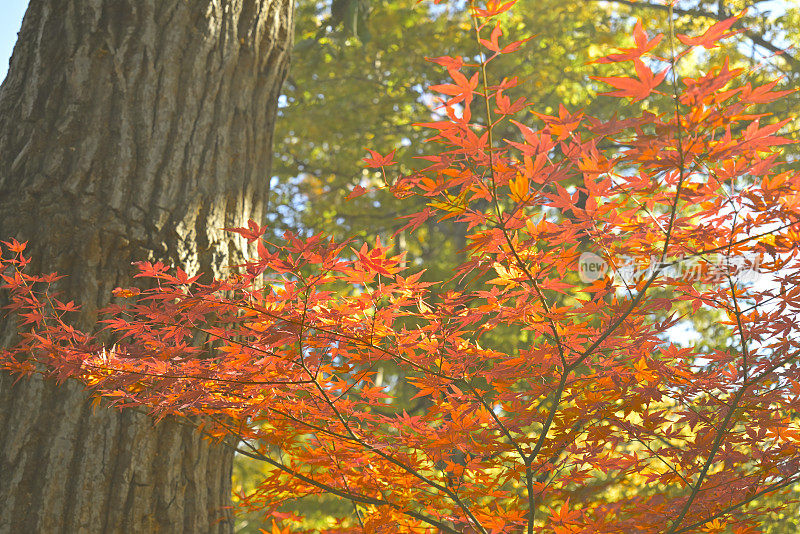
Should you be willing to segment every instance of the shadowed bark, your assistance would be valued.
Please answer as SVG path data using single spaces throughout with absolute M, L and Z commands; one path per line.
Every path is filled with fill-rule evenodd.
M 291 42 L 293 0 L 31 0 L 6 79 L 0 90 L 0 239 L 28 240 L 33 272 L 56 272 L 67 276 L 58 288 L 84 307 L 80 327 L 93 325 L 97 309 L 108 303 L 111 289 L 131 283 L 132 261 L 157 260 L 179 265 L 189 272 L 222 273 L 229 264 L 240 261 L 246 243 L 223 232 L 222 227 L 245 226 L 249 218 L 264 222 L 270 175 L 272 134 L 280 88 L 286 73 Z M 230 483 L 232 452 L 204 441 L 192 430 L 169 420 L 155 425 L 146 415 L 89 406 L 80 385 L 34 380 L 13 383 L 8 375 L 0 375 L 0 533 L 157 532 L 231 532 Z M 12 324 L 0 325 L 0 343 L 9 343 Z

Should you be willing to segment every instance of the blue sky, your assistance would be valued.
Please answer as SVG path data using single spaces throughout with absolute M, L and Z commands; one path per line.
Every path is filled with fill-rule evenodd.
M 4 79 L 6 75 L 8 67 L 8 62 L 13 49 L 25 10 L 28 4 L 28 0 L 2 0 L 2 5 L 0 5 L 0 80 Z

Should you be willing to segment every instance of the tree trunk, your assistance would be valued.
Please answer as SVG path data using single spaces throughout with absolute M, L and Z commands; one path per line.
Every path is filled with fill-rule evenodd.
M 0 96 L 0 239 L 28 240 L 33 272 L 56 272 L 67 276 L 58 288 L 84 307 L 80 326 L 92 327 L 97 309 L 108 302 L 112 288 L 130 283 L 133 261 L 158 260 L 181 266 L 189 272 L 219 273 L 242 258 L 245 241 L 231 238 L 222 227 L 245 226 L 249 218 L 264 223 L 270 176 L 272 134 L 280 88 L 286 73 L 291 42 L 293 0 L 31 0 Z M 91 408 L 79 384 L 31 380 L 14 383 L 8 375 L 0 377 L 0 533 L 161 532 L 230 532 L 231 450 L 206 442 L 190 428 L 169 420 L 155 425 L 150 418 L 134 412 Z M 0 344 L 9 342 L 10 325 L 0 328 Z

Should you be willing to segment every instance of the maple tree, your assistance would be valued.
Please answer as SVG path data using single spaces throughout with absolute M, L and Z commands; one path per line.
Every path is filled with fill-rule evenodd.
M 501 22 L 515 0 L 491 1 L 472 8 L 475 40 L 484 48 L 477 64 L 457 55 L 433 59 L 453 80 L 430 88 L 444 96 L 427 127 L 438 149 L 420 171 L 396 177 L 390 171 L 395 157 L 371 151 L 365 162 L 396 197 L 425 199 L 425 209 L 406 217 L 408 232 L 433 218 L 463 225 L 468 233 L 465 259 L 448 281 L 428 282 L 387 244 L 338 242 L 323 236 L 270 238 L 259 223 L 232 230 L 251 243 L 253 255 L 235 275 L 203 285 L 195 275 L 157 263 L 140 263 L 138 276 L 151 285 L 116 290 L 121 302 L 108 308 L 100 337 L 69 326 L 77 305 L 60 301 L 51 289 L 58 276 L 27 274 L 24 243 L 5 242 L 2 280 L 21 323 L 19 344 L 2 350 L 2 368 L 22 375 L 41 373 L 60 379 L 77 378 L 120 407 L 145 407 L 158 417 L 181 416 L 213 439 L 226 440 L 242 454 L 268 464 L 269 473 L 244 500 L 247 506 L 263 509 L 276 520 L 274 531 L 289 531 L 297 518 L 279 509 L 285 500 L 320 494 L 337 496 L 353 506 L 329 531 L 476 532 L 754 532 L 767 508 L 758 499 L 800 482 L 800 371 L 797 334 L 800 177 L 781 166 L 779 130 L 785 123 L 759 113 L 758 106 L 786 95 L 771 83 L 753 87 L 744 71 L 724 64 L 678 81 L 677 65 L 684 57 L 727 36 L 736 18 L 717 22 L 697 36 L 649 34 L 641 23 L 634 28 L 634 46 L 607 55 L 600 61 L 621 64 L 630 75 L 598 78 L 621 103 L 652 98 L 671 100 L 674 112 L 602 120 L 562 106 L 554 116 L 533 111 L 538 124 L 530 123 L 525 97 L 509 97 L 519 80 L 492 76 L 493 61 L 524 46 L 528 38 L 508 42 Z M 712 350 L 670 342 L 668 331 L 701 309 L 717 312 L 727 337 Z M 376 367 L 390 362 L 415 391 L 416 409 L 398 409 L 392 388 L 378 381 Z M 588 247 L 611 268 L 604 276 L 581 280 L 578 270 Z M 622 276 L 626 258 L 649 260 L 638 276 Z M 512 348 L 492 342 L 497 332 L 513 332 L 518 344 Z M 771 277 L 772 283 L 754 283 L 741 276 L 745 268 Z M 513 125 L 519 134 L 498 139 L 499 126 Z M 655 54 L 667 43 L 667 57 Z

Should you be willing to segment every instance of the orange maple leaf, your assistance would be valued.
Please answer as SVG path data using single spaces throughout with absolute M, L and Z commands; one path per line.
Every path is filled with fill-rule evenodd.
M 636 101 L 642 100 L 650 95 L 650 94 L 665 78 L 668 69 L 666 69 L 655 75 L 640 59 L 636 58 L 634 64 L 638 78 L 618 77 L 593 77 L 593 79 L 600 81 L 620 90 L 602 94 L 607 96 L 624 97 L 629 97 Z

